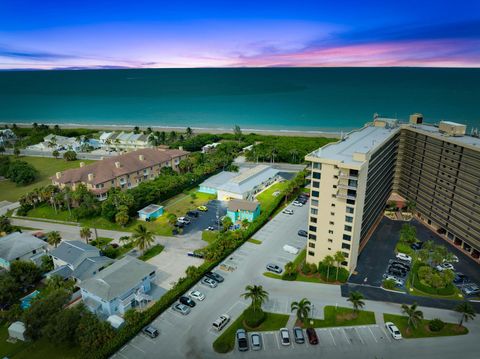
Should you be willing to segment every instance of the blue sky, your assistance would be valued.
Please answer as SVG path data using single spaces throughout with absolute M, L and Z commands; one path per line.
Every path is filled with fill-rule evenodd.
M 118 1 L 43 1 L 1 0 L 0 5 L 0 69 L 23 68 L 47 69 L 68 68 L 180 67 L 287 66 L 417 66 L 478 67 L 480 63 L 480 1 L 299 1 L 162 1 L 140 0 L 126 2 Z

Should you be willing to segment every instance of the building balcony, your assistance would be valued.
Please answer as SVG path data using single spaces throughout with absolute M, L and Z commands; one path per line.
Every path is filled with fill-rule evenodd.
M 352 186 L 343 184 L 339 184 L 337 187 L 340 189 L 349 190 L 357 190 L 357 187 L 356 186 Z
M 354 195 L 350 195 L 345 193 L 337 192 L 337 198 L 347 199 L 352 200 L 356 200 L 356 196 Z
M 339 178 L 343 179 L 347 179 L 358 180 L 358 175 L 352 175 L 347 173 L 341 172 L 339 174 Z

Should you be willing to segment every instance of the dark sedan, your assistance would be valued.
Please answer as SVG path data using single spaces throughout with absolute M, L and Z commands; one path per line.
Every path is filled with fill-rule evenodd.
M 307 231 L 303 230 L 299 230 L 298 233 L 299 236 L 303 237 L 307 237 L 308 235 Z

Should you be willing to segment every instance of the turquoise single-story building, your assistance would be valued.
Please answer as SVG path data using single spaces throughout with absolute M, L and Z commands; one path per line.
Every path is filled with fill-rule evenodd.
M 148 221 L 152 221 L 163 215 L 164 211 L 164 207 L 159 205 L 153 204 L 150 205 L 142 209 L 137 212 L 140 220 Z
M 203 182 L 199 186 L 199 192 L 216 195 L 219 188 L 227 182 L 228 182 L 239 174 L 235 172 L 222 171 L 222 172 L 212 176 Z
M 227 215 L 232 221 L 233 223 L 240 222 L 246 219 L 251 222 L 257 218 L 260 214 L 260 203 L 257 201 L 250 201 L 237 199 L 233 199 L 228 202 Z

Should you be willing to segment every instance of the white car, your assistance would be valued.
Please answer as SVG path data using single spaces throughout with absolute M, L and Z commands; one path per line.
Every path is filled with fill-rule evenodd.
M 456 255 L 452 255 L 450 259 L 449 258 L 449 262 L 456 263 L 460 262 L 459 261 L 459 259 Z M 443 262 L 447 262 L 448 261 L 444 259 Z
M 392 275 L 384 275 L 384 279 L 386 280 L 390 280 L 394 281 L 396 286 L 402 286 L 404 285 L 404 281 Z
M 294 211 L 290 209 L 286 209 L 282 211 L 282 213 L 290 215 L 293 215 L 294 213 Z
M 201 301 L 203 301 L 205 299 L 205 295 L 201 292 L 196 290 L 194 291 L 190 291 L 188 295 L 190 298 L 195 299 Z
M 302 207 L 303 205 L 301 202 L 297 201 L 293 201 L 292 204 L 293 206 Z
M 441 264 L 436 266 L 436 269 L 441 272 L 448 269 L 454 271 L 455 269 L 453 265 L 449 263 L 443 263 Z
M 283 248 L 283 250 L 287 252 L 295 255 L 298 254 L 299 250 L 298 248 L 290 245 L 284 245 Z
M 390 322 L 386 322 L 385 325 L 387 330 L 391 335 L 393 339 L 398 340 L 402 339 L 402 337 L 401 333 L 394 323 Z
M 412 257 L 406 254 L 399 252 L 396 256 L 397 259 L 410 263 L 412 262 Z
M 289 346 L 291 344 L 290 341 L 290 337 L 289 332 L 287 328 L 281 328 L 280 330 L 280 334 L 281 344 L 285 346 Z
M 186 217 L 179 217 L 177 220 L 177 222 L 182 223 L 187 225 L 190 224 L 191 220 Z

